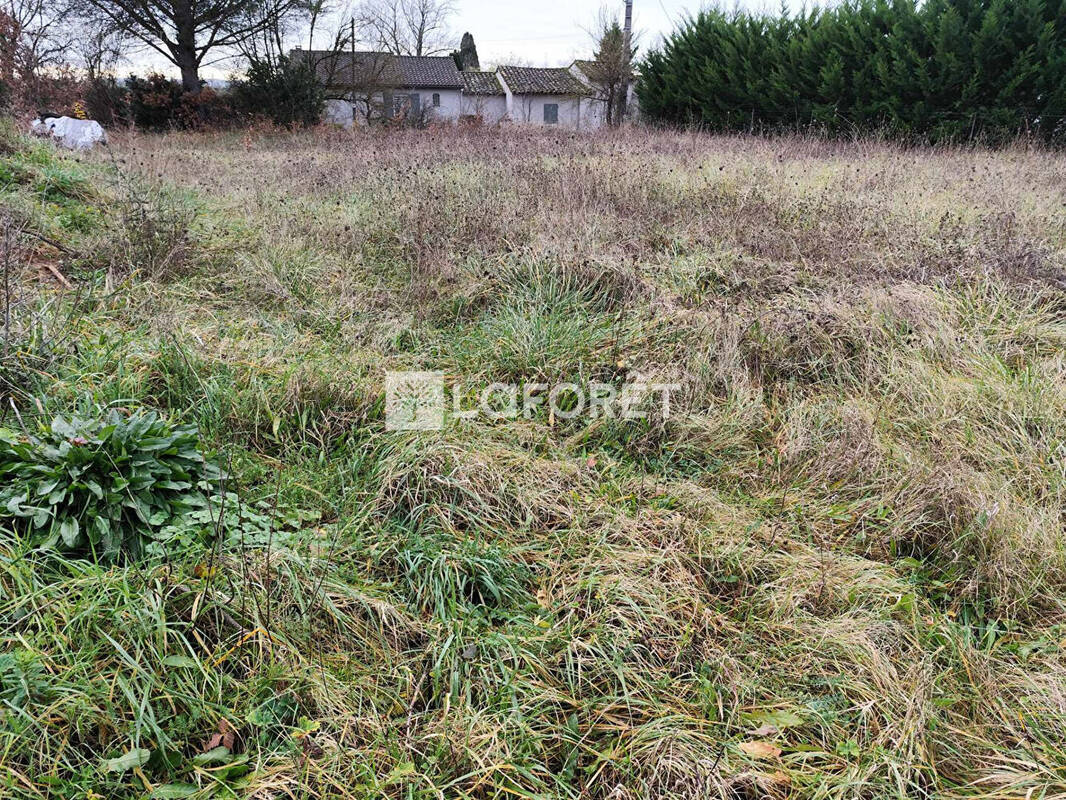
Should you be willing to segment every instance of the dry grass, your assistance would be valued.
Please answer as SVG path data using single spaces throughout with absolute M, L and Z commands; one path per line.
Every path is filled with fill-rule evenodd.
M 199 423 L 232 459 L 239 483 L 322 513 L 321 522 L 265 564 L 239 552 L 222 566 L 238 586 L 217 601 L 256 596 L 272 612 L 280 646 L 240 647 L 240 670 L 203 679 L 215 698 L 196 715 L 194 692 L 145 694 L 156 727 L 139 736 L 151 749 L 163 733 L 190 759 L 223 717 L 242 733 L 251 770 L 229 789 L 247 797 L 482 797 L 697 798 L 1066 797 L 1066 303 L 1066 156 L 1019 146 L 1004 151 L 904 149 L 886 143 L 748 139 L 637 131 L 591 136 L 443 129 L 425 132 L 134 136 L 114 144 L 118 172 L 182 211 L 179 256 L 136 264 L 137 229 L 112 248 L 101 231 L 78 240 L 115 283 L 78 322 L 81 345 L 50 377 L 51 403 L 137 398 Z M 435 368 L 465 380 L 616 380 L 630 370 L 681 383 L 672 418 L 635 425 L 613 420 L 468 421 L 439 434 L 389 434 L 382 423 L 384 369 Z M 107 709 L 34 711 L 50 725 L 39 748 L 9 736 L 0 772 L 29 796 L 48 796 L 47 781 L 98 789 L 95 758 L 116 755 L 144 708 L 111 693 Z M 156 767 L 143 781 L 213 785 L 202 769 Z M 270 725 L 249 714 L 274 686 L 290 715 Z M 31 625 L 19 641 L 58 674 L 49 638 Z M 188 646 L 206 665 L 236 644 L 233 632 Z M 111 628 L 72 600 L 56 608 L 94 631 Z M 70 735 L 76 719 L 109 727 L 107 741 Z M 145 793 L 141 779 L 106 783 L 111 796 Z M 17 586 L 1 581 L 4 613 L 18 606 Z M 308 574 L 329 576 L 320 596 Z

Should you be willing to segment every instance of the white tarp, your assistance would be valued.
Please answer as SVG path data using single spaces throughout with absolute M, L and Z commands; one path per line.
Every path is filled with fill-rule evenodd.
M 64 116 L 58 118 L 50 117 L 43 120 L 34 120 L 30 127 L 33 133 L 40 136 L 49 136 L 55 139 L 62 145 L 70 149 L 78 150 L 91 148 L 97 143 L 107 143 L 106 133 L 100 124 L 93 120 L 80 120 Z

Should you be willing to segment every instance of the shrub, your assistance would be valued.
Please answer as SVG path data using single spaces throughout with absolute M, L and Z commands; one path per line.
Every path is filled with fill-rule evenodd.
M 127 118 L 129 114 L 127 89 L 119 85 L 113 77 L 98 77 L 88 82 L 85 94 L 85 108 L 88 118 L 93 119 L 106 126 L 112 125 L 117 121 Z
M 127 83 L 130 121 L 138 127 L 148 130 L 163 130 L 171 127 L 181 103 L 182 89 L 178 82 L 170 80 L 158 73 L 153 73 L 144 78 L 130 74 Z
M 233 108 L 227 97 L 205 86 L 198 94 L 186 93 L 179 82 L 168 79 L 162 75 L 153 73 L 144 78 L 131 75 L 126 83 L 129 121 L 142 129 L 156 131 L 171 129 L 197 129 L 207 127 L 219 127 L 233 120 Z
M 281 58 L 276 65 L 256 60 L 250 65 L 245 81 L 235 82 L 234 91 L 236 106 L 249 115 L 265 115 L 270 117 L 275 124 L 286 126 L 312 126 L 321 121 L 325 103 L 324 89 L 316 78 L 313 70 L 308 64 Z
M 229 126 L 234 120 L 234 107 L 229 95 L 217 92 L 212 88 L 204 86 L 198 94 L 183 93 L 174 126 L 184 129 L 215 129 Z
M 131 181 L 124 186 L 125 195 L 116 201 L 112 221 L 114 234 L 108 246 L 101 251 L 112 275 L 123 277 L 136 272 L 147 278 L 164 280 L 182 274 L 194 250 L 192 229 L 197 220 L 198 210 L 183 196 L 152 183 Z
M 57 417 L 37 435 L 21 435 L 0 427 L 0 519 L 8 518 L 29 538 L 30 544 L 91 556 L 110 562 L 124 554 L 135 558 L 158 547 L 166 540 L 202 525 L 204 516 L 196 514 L 209 508 L 208 493 L 220 474 L 200 449 L 196 427 L 172 425 L 154 413 L 137 412 L 126 416 L 115 409 L 98 419 Z

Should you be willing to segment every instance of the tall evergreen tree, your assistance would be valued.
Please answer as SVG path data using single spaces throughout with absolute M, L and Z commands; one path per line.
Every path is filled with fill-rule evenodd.
M 661 46 L 644 57 L 639 94 L 645 115 L 670 124 L 696 124 L 715 130 L 774 130 L 816 127 L 829 133 L 880 130 L 932 141 L 979 136 L 994 140 L 1026 132 L 1052 139 L 1066 139 L 1066 0 L 847 0 L 838 6 L 790 14 L 784 7 L 777 15 L 706 10 L 688 18 Z
M 459 50 L 452 51 L 451 55 L 456 64 L 457 68 L 462 71 L 475 71 L 480 70 L 480 64 L 476 46 L 473 36 L 469 32 L 465 32 L 462 37 Z

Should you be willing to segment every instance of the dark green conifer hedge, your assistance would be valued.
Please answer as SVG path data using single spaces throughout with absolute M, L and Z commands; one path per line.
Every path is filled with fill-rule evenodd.
M 834 134 L 879 131 L 906 138 L 933 141 L 980 139 L 998 141 L 1026 132 L 1047 139 L 1066 140 L 1066 0 L 850 0 L 838 6 L 775 16 L 708 9 L 689 19 L 643 62 L 639 93 L 642 112 L 647 118 L 669 124 L 696 124 L 721 131 L 820 129 Z

